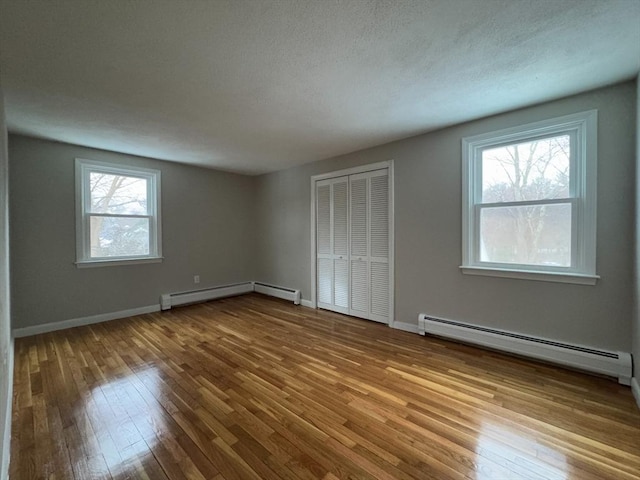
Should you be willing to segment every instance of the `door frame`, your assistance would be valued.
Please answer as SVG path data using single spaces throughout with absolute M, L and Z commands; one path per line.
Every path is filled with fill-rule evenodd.
M 395 241 L 394 214 L 394 159 L 380 162 L 358 166 L 350 168 L 311 176 L 310 180 L 311 190 L 310 215 L 311 241 L 311 308 L 317 308 L 317 289 L 316 226 L 316 182 L 322 180 L 378 170 L 388 168 L 389 188 L 389 282 L 390 283 L 389 300 L 390 309 L 389 316 L 389 326 L 393 326 L 395 318 Z

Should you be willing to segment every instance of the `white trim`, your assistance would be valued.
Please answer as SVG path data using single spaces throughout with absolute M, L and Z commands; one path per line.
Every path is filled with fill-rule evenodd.
M 346 176 L 363 173 L 386 168 L 390 168 L 393 163 L 393 160 L 388 160 L 370 164 L 368 164 L 330 172 L 325 173 L 312 176 L 312 183 L 318 181 L 337 177 Z
M 468 266 L 459 266 L 462 273 L 470 275 L 488 276 L 529 280 L 587 285 L 595 285 L 600 277 L 596 275 L 583 275 L 568 273 L 546 272 L 522 270 L 512 270 L 495 268 Z
M 81 326 L 99 323 L 107 321 L 156 312 L 160 311 L 160 305 L 156 304 L 147 306 L 113 312 L 100 314 L 44 324 L 37 325 L 14 329 L 13 334 L 15 338 L 25 337 L 45 333 Z
M 594 285 L 596 279 L 596 238 L 597 170 L 597 110 L 592 110 L 463 138 L 462 145 L 462 274 L 486 275 Z M 572 223 L 571 267 L 539 266 L 481 262 L 479 250 L 479 211 L 483 208 L 495 207 L 497 205 L 479 203 L 479 185 L 481 181 L 481 166 L 478 160 L 481 151 L 488 147 L 503 145 L 564 133 L 571 135 L 572 140 L 570 194 L 566 199 L 544 200 L 533 202 L 507 202 L 499 205 L 507 207 L 521 205 L 571 203 L 573 215 Z M 506 275 L 507 271 L 524 273 L 524 275 Z M 544 272 L 544 276 L 535 273 Z
M 110 266 L 127 265 L 139 264 L 160 263 L 163 261 L 164 257 L 156 257 L 148 258 L 146 257 L 142 258 L 134 257 L 130 259 L 104 260 L 91 260 L 74 262 L 77 268 L 89 268 Z
M 637 405 L 640 410 L 640 383 L 639 383 L 637 378 L 633 377 L 631 380 L 631 386 L 632 392 L 637 404 Z
M 316 233 L 316 180 L 313 175 L 310 180 L 310 190 L 311 194 L 310 205 L 310 244 L 311 282 L 311 300 L 310 298 L 311 308 L 317 308 L 317 256 Z
M 8 384 L 7 395 L 7 407 L 5 412 L 0 412 L 4 417 L 4 432 L 0 432 L 0 480 L 9 480 L 9 472 L 12 420 L 13 392 L 14 364 L 14 341 L 11 337 L 9 344 L 7 367 L 8 378 L 7 379 Z
M 305 299 L 301 299 L 300 304 L 302 306 L 309 308 L 315 308 L 312 301 L 310 300 Z
M 394 218 L 395 214 L 394 179 L 394 159 L 350 168 L 311 176 L 310 181 L 311 198 L 310 203 L 310 242 L 311 246 L 310 250 L 311 274 L 311 293 L 310 308 L 318 308 L 317 295 L 317 286 L 316 225 L 316 182 L 329 179 L 369 172 L 386 168 L 388 172 L 389 192 L 389 233 L 390 237 L 389 242 L 389 302 L 390 306 L 389 319 L 382 322 L 390 325 L 394 324 L 395 306 L 395 235 Z
M 250 281 L 237 284 L 210 288 L 196 291 L 161 295 L 161 301 L 168 301 L 165 308 L 164 304 L 157 304 L 119 311 L 106 313 L 49 323 L 13 329 L 12 334 L 14 338 L 19 338 L 81 326 L 93 324 L 150 313 L 158 312 L 172 307 L 172 303 L 174 306 L 243 294 L 254 292 L 255 283 L 263 283 Z M 303 299 L 299 303 L 304 306 L 313 308 L 308 300 Z M 294 292 L 300 292 L 298 290 L 281 287 Z M 265 292 L 265 295 L 276 296 L 271 294 Z M 13 361 L 12 353 L 9 360 Z M 171 297 L 178 297 L 177 301 Z
M 395 192 L 394 188 L 395 180 L 394 176 L 395 164 L 394 160 L 392 158 L 389 162 L 388 171 L 389 205 L 389 256 L 388 260 L 389 264 L 389 315 L 388 324 L 392 326 L 395 322 Z
M 162 253 L 161 198 L 161 170 L 76 158 L 75 163 L 75 200 L 76 222 L 76 267 L 81 268 L 100 266 L 111 266 L 141 263 L 158 263 L 163 260 Z M 85 190 L 88 184 L 85 180 L 85 176 L 92 171 L 99 171 L 111 174 L 144 178 L 147 182 L 147 205 L 148 211 L 146 215 L 114 215 L 112 216 L 141 217 L 149 218 L 149 255 L 122 257 L 91 258 L 88 222 L 90 199 Z
M 419 332 L 418 325 L 410 323 L 396 321 L 392 324 L 390 324 L 391 327 L 395 329 L 411 333 L 418 334 L 419 334 Z

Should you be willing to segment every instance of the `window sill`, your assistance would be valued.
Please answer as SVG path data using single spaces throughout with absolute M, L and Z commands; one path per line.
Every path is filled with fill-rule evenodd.
M 95 260 L 79 261 L 75 262 L 76 268 L 89 268 L 111 266 L 117 266 L 137 264 L 162 263 L 164 257 L 154 257 L 152 258 L 140 258 L 122 259 L 122 258 L 111 260 Z
M 514 270 L 495 268 L 468 266 L 459 266 L 460 269 L 463 274 L 472 275 L 488 276 L 550 282 L 578 284 L 581 285 L 595 285 L 600 276 L 596 275 L 589 275 L 570 273 L 548 272 L 543 272 L 527 270 Z

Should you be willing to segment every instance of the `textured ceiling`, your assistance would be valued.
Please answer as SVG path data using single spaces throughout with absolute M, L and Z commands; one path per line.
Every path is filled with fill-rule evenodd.
M 379 0 L 216 0 L 56 1 L 0 0 L 0 71 L 9 131 L 104 149 L 246 173 L 262 173 L 365 148 L 449 125 L 633 78 L 640 70 L 640 0 Z

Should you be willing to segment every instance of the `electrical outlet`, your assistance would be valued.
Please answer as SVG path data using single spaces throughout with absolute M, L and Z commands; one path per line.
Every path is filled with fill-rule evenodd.
M 193 280 L 194 278 L 194 284 L 199 284 L 200 282 L 200 276 L 198 275 L 194 275 Z

